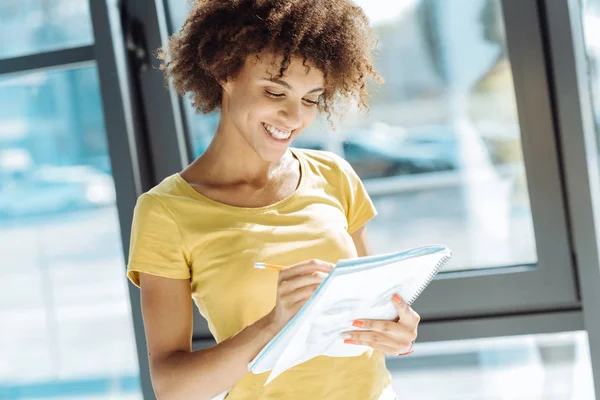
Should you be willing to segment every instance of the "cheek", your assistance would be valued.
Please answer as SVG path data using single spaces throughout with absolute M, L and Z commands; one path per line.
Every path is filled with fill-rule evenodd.
M 315 107 L 309 107 L 304 113 L 303 117 L 304 123 L 304 127 L 305 127 L 311 124 L 315 119 L 318 114 L 318 109 Z
M 251 111 L 255 104 L 257 99 L 256 99 L 250 94 L 244 91 L 240 91 L 239 93 L 235 93 L 232 97 L 231 105 L 233 110 L 238 113 L 246 114 Z
M 266 101 L 264 99 L 256 98 L 253 102 L 248 109 L 249 111 L 247 115 L 248 121 L 249 123 L 256 124 L 275 120 L 278 112 L 278 107 L 274 106 L 272 102 Z
M 239 94 L 230 104 L 230 110 L 232 117 L 247 126 L 256 124 L 265 120 L 264 116 L 271 112 L 269 108 L 270 104 L 264 101 L 264 99 L 259 96 L 254 96 L 247 94 Z

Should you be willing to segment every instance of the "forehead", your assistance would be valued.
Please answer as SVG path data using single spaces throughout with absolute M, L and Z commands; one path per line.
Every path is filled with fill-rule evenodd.
M 308 60 L 303 65 L 303 58 L 296 56 L 290 59 L 290 64 L 283 74 L 282 79 L 288 81 L 301 81 L 298 83 L 306 84 L 312 86 L 322 86 L 324 83 L 324 75 L 322 71 L 317 68 Z M 247 58 L 244 68 L 250 73 L 259 79 L 279 77 L 281 63 L 283 60 L 283 56 L 272 53 L 262 53 L 257 56 L 251 56 Z

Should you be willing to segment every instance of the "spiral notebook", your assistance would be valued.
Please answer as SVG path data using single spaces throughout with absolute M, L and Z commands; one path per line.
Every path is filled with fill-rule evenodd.
M 296 315 L 262 350 L 249 364 L 248 370 L 256 374 L 271 371 L 265 385 L 287 370 L 320 355 L 336 357 L 347 357 L 358 356 L 371 348 L 343 343 L 342 331 L 359 330 L 351 325 L 355 319 L 375 319 L 394 320 L 398 315 L 392 300 L 393 293 L 398 293 L 409 305 L 413 303 L 452 255 L 450 249 L 443 245 L 428 245 L 393 253 L 340 260 L 334 268 Z

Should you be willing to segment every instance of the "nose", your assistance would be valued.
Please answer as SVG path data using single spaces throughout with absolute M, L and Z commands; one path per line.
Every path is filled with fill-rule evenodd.
M 300 127 L 302 123 L 302 105 L 300 101 L 300 103 L 289 101 L 279 110 L 278 115 L 281 119 L 281 120 L 285 122 L 286 128 L 292 130 L 296 129 Z

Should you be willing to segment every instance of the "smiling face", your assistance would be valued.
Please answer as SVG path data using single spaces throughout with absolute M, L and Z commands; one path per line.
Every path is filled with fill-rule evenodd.
M 319 96 L 324 92 L 324 77 L 321 71 L 307 64 L 310 68 L 308 73 L 300 58 L 292 58 L 289 66 L 282 77 L 278 78 L 281 58 L 272 54 L 264 54 L 259 58 L 250 56 L 237 76 L 223 84 L 223 117 L 228 118 L 235 131 L 264 161 L 275 162 L 281 158 L 290 144 L 314 119 L 318 111 Z

